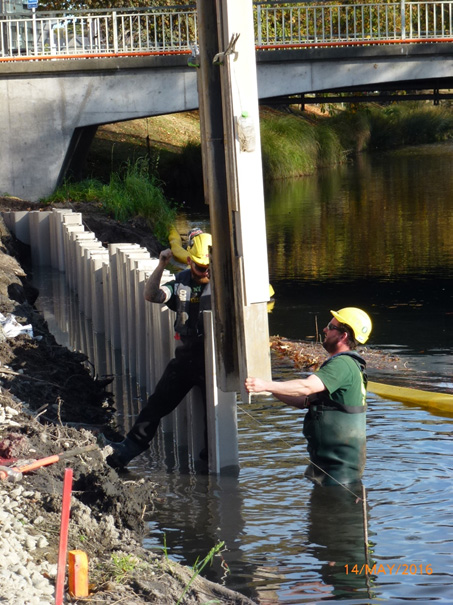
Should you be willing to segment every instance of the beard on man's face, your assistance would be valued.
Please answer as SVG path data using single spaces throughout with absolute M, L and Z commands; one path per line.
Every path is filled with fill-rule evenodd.
M 326 334 L 322 344 L 323 348 L 329 353 L 333 353 L 336 349 L 336 348 L 339 338 L 337 334 L 333 334 L 335 335 L 327 336 Z
M 207 271 L 202 273 L 197 271 L 197 269 L 191 263 L 191 274 L 192 278 L 196 283 L 201 284 L 205 284 L 209 283 L 210 279 L 210 272 L 209 267 Z
M 210 279 L 209 274 L 208 272 L 207 276 L 199 277 L 201 276 L 195 275 L 195 276 L 192 274 L 194 278 L 195 281 L 200 284 L 206 284 L 210 282 Z

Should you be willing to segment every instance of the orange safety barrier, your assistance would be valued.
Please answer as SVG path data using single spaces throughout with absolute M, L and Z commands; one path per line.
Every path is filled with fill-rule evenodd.
M 426 44 L 443 43 L 441 42 L 449 43 L 453 42 L 453 38 L 428 38 L 424 39 L 413 39 L 381 40 L 352 40 L 325 42 L 314 42 L 287 44 L 272 44 L 255 46 L 257 50 L 266 50 L 307 48 L 328 47 L 359 46 L 381 45 L 404 44 Z
M 104 58 L 138 57 L 151 56 L 183 55 L 191 54 L 193 53 L 189 50 L 180 50 L 176 51 L 151 51 L 108 53 L 93 53 L 58 55 L 34 56 L 2 57 L 0 57 L 0 62 L 30 61 L 63 60 L 73 59 Z

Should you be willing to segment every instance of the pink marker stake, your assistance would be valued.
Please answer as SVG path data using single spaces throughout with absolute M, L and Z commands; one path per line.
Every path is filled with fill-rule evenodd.
M 66 565 L 68 538 L 69 520 L 71 496 L 72 489 L 73 471 L 71 468 L 66 468 L 64 477 L 62 507 L 60 534 L 59 552 L 56 585 L 55 605 L 63 605 L 64 585 L 66 569 Z

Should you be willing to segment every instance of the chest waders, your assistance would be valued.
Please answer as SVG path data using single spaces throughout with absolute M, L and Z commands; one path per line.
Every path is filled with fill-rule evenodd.
M 190 285 L 191 279 L 190 269 L 180 273 L 177 277 L 174 291 L 176 303 L 174 310 L 176 311 L 176 318 L 174 326 L 175 331 L 179 334 L 182 340 L 193 339 L 203 335 L 203 311 L 211 309 L 211 288 L 209 283 L 201 290 L 201 294 L 196 294 L 200 299 L 195 303 L 193 299 L 194 293 L 193 289 Z
M 305 475 L 314 482 L 325 486 L 334 485 L 338 482 L 346 484 L 359 481 L 363 473 L 366 460 L 366 405 L 348 406 L 330 399 L 328 391 L 309 396 L 310 406 L 304 420 L 303 434 L 307 440 L 310 458 L 314 465 L 310 465 L 307 469 Z M 343 353 L 354 360 L 360 371 L 360 378 L 362 385 L 363 403 L 365 400 L 367 379 L 364 360 L 355 353 Z M 329 474 L 333 479 L 326 475 L 322 470 Z

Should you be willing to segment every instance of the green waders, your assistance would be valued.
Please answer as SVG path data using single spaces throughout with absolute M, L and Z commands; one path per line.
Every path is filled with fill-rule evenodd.
M 308 443 L 308 450 L 312 464 L 307 468 L 306 476 L 316 483 L 323 485 L 334 485 L 338 483 L 353 483 L 360 480 L 365 466 L 366 458 L 366 416 L 365 409 L 361 407 L 355 408 L 358 412 L 352 413 L 339 409 L 330 400 L 325 403 L 312 403 L 305 417 L 303 433 Z

